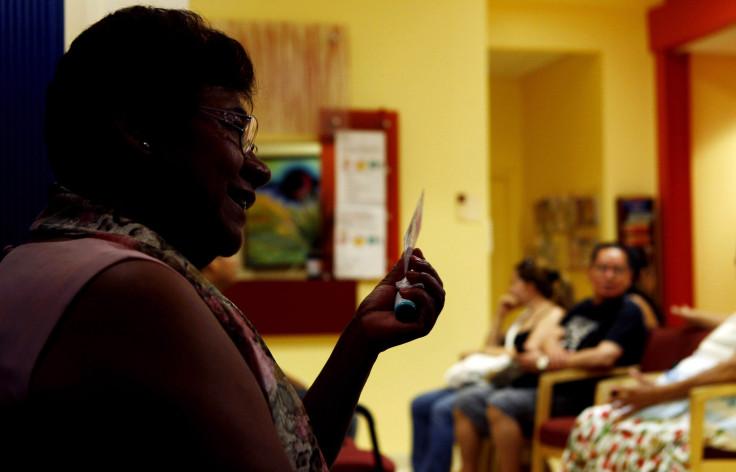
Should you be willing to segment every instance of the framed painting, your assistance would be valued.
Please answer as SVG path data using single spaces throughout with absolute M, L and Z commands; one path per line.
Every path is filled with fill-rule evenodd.
M 262 270 L 299 269 L 304 268 L 309 257 L 323 249 L 323 232 L 321 199 L 321 145 L 315 141 L 294 143 L 265 143 L 259 146 L 259 157 L 271 168 L 272 178 L 268 184 L 257 191 L 257 203 L 248 211 L 245 229 L 245 243 L 243 261 L 245 270 Z

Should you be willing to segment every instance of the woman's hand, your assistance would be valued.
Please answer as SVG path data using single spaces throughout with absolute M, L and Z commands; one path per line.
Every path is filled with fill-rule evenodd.
M 507 293 L 500 297 L 498 304 L 498 313 L 501 317 L 505 317 L 509 313 L 519 306 L 520 304 L 519 300 L 513 294 Z
M 339 451 L 362 390 L 379 353 L 387 349 L 425 335 L 431 330 L 444 305 L 445 293 L 440 279 L 436 272 L 424 258 L 421 251 L 415 249 L 409 263 L 409 271 L 405 274 L 410 284 L 422 284 L 423 287 L 415 286 L 400 289 L 401 296 L 415 303 L 418 317 L 412 322 L 400 322 L 394 314 L 394 302 L 397 289 L 395 283 L 404 278 L 404 263 L 402 259 L 361 303 L 356 313 L 340 337 L 326 364 L 303 399 L 311 420 L 322 451 L 328 464 L 332 462 Z
M 409 271 L 404 275 L 403 260 L 398 261 L 387 275 L 369 295 L 361 303 L 349 328 L 359 328 L 362 332 L 368 347 L 376 353 L 426 335 L 431 331 L 444 305 L 445 297 L 442 281 L 436 271 L 423 257 L 421 250 L 415 248 L 409 262 Z M 394 301 L 397 289 L 395 283 L 405 277 L 412 286 L 399 289 L 402 297 L 415 303 L 418 315 L 415 320 L 408 322 L 398 321 L 394 314 Z
M 674 305 L 670 307 L 671 313 L 680 316 L 689 324 L 693 326 L 713 329 L 722 323 L 728 316 L 727 314 L 713 313 L 695 309 L 687 305 Z
M 477 354 L 485 351 L 478 349 L 474 349 L 472 350 L 465 351 L 460 354 L 460 360 L 462 360 L 474 354 Z
M 622 411 L 622 418 L 640 410 L 660 402 L 662 397 L 655 383 L 649 379 L 637 369 L 630 369 L 629 375 L 635 379 L 637 385 L 631 386 L 614 386 L 611 390 L 610 396 L 614 407 Z
M 508 355 L 514 354 L 514 352 L 507 350 L 502 346 L 487 346 L 481 349 L 476 349 L 465 351 L 460 354 L 460 361 L 472 355 L 477 354 L 485 354 L 493 356 Z
M 544 354 L 539 351 L 527 351 L 523 352 L 514 354 L 514 358 L 525 372 L 538 373 L 539 371 L 536 366 L 537 364 L 537 360 Z
M 688 323 L 696 326 L 701 324 L 703 317 L 704 319 L 702 312 L 695 310 L 691 307 L 687 305 L 672 305 L 670 308 L 670 312 L 675 315 L 679 316 L 685 320 Z

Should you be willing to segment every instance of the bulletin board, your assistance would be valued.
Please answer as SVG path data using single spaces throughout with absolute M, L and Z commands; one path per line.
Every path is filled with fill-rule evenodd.
M 320 112 L 320 140 L 322 147 L 322 172 L 324 184 L 322 190 L 322 206 L 324 213 L 325 234 L 330 234 L 326 246 L 325 265 L 331 274 L 341 261 L 336 260 L 335 245 L 340 242 L 335 240 L 334 228 L 341 223 L 335 219 L 341 217 L 335 212 L 341 205 L 335 183 L 341 170 L 336 163 L 336 138 L 342 131 L 366 131 L 379 132 L 385 134 L 385 187 L 385 222 L 385 260 L 384 274 L 400 257 L 399 230 L 398 187 L 399 170 L 398 159 L 398 116 L 396 112 L 384 110 L 373 111 L 328 109 Z M 356 276 L 355 278 L 376 278 L 371 276 L 365 277 Z
M 242 280 L 225 290 L 225 295 L 247 315 L 262 335 L 290 335 L 339 334 L 353 316 L 356 306 L 356 280 L 336 280 L 331 276 L 333 263 L 333 228 L 336 202 L 335 181 L 336 172 L 335 155 L 335 136 L 339 131 L 348 130 L 380 131 L 385 134 L 385 204 L 386 252 L 384 274 L 400 257 L 398 193 L 399 168 L 398 161 L 398 114 L 391 111 L 334 110 L 325 110 L 320 113 L 320 132 L 322 179 L 320 198 L 323 211 L 324 278 L 306 280 L 262 279 Z

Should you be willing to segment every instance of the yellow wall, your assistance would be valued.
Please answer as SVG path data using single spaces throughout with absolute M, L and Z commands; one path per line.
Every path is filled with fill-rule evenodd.
M 736 245 L 736 186 L 734 182 L 736 170 L 736 84 L 733 79 L 736 75 L 736 58 L 727 56 L 710 56 L 692 55 L 692 184 L 695 305 L 706 310 L 730 313 L 736 310 L 736 285 L 734 263 L 734 249 Z
M 523 92 L 520 81 L 515 79 L 491 79 L 490 84 L 491 148 L 492 152 L 491 167 L 491 196 L 493 225 L 492 284 L 492 302 L 495 306 L 500 296 L 506 292 L 513 273 L 513 268 L 523 257 L 521 230 L 523 190 L 522 186 L 523 172 L 524 136 L 523 130 L 524 120 L 522 109 Z
M 573 55 L 524 78 L 522 82 L 524 125 L 524 202 L 526 208 L 531 208 L 538 199 L 552 195 L 597 195 L 601 186 L 601 93 L 600 64 L 595 56 Z M 524 242 L 531 242 L 532 234 L 525 234 Z M 524 217 L 525 221 L 531 222 L 531 216 L 528 212 Z M 524 228 L 529 231 L 532 225 L 528 223 Z
M 645 193 L 652 194 L 656 191 L 654 65 L 648 49 L 645 8 L 628 8 L 596 7 L 594 1 L 583 7 L 570 4 L 555 5 L 544 2 L 513 2 L 506 0 L 490 0 L 488 12 L 488 46 L 492 49 L 519 51 L 525 50 L 593 54 L 600 57 L 602 74 L 602 155 L 601 193 L 602 239 L 615 238 L 615 198 L 620 195 Z
M 505 292 L 514 265 L 535 246 L 534 205 L 542 197 L 559 196 L 587 196 L 600 197 L 602 177 L 602 149 L 601 71 L 599 57 L 592 55 L 570 55 L 552 64 L 519 78 L 491 79 L 491 86 L 492 212 L 494 225 L 493 284 L 493 301 Z M 586 296 L 591 292 L 583 271 L 569 272 L 566 251 L 561 251 L 559 264 L 573 284 L 577 298 Z
M 523 207 L 521 240 L 525 246 L 533 246 L 535 235 L 533 218 L 534 204 L 543 197 L 556 196 L 592 196 L 601 200 L 602 180 L 602 145 L 601 70 L 599 57 L 592 55 L 571 55 L 554 64 L 526 77 L 522 81 L 524 116 L 524 150 Z M 562 244 L 557 265 L 565 274 L 574 287 L 576 300 L 589 296 L 591 292 L 585 271 L 579 268 L 571 270 L 569 253 L 566 245 Z
M 485 5 L 483 0 L 464 1 L 461 8 L 452 0 L 419 1 L 363 0 L 344 2 L 317 0 L 308 2 L 283 0 L 258 1 L 190 0 L 190 8 L 209 18 L 242 18 L 247 20 L 342 23 L 348 27 L 351 53 L 352 106 L 356 108 L 390 108 L 398 111 L 400 126 L 400 194 L 401 228 L 406 227 L 421 189 L 426 189 L 423 228 L 418 243 L 442 275 L 448 294 L 445 310 L 433 333 L 424 339 L 381 355 L 360 400 L 375 413 L 382 448 L 390 455 L 407 455 L 410 450 L 410 426 L 409 403 L 416 394 L 441 385 L 444 371 L 456 358 L 460 351 L 481 343 L 487 322 L 490 267 L 488 232 L 488 89 L 486 76 Z M 266 340 L 283 369 L 308 382 L 312 382 L 336 340 L 330 336 L 313 338 L 270 338 Z M 460 192 L 476 197 L 480 202 L 480 219 L 474 222 L 460 221 L 456 216 L 455 198 Z M 267 107 L 267 103 L 256 103 L 256 107 Z

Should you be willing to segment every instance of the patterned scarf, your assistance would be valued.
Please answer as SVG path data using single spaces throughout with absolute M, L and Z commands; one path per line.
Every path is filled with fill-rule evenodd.
M 302 402 L 284 374 L 278 366 L 262 339 L 250 322 L 235 305 L 225 297 L 181 254 L 154 231 L 103 206 L 95 204 L 57 185 L 52 190 L 48 206 L 31 226 L 30 235 L 33 240 L 57 238 L 97 238 L 113 242 L 138 251 L 160 260 L 185 277 L 212 311 L 235 344 L 254 373 L 269 404 L 273 420 L 282 443 L 296 471 L 328 471 Z

